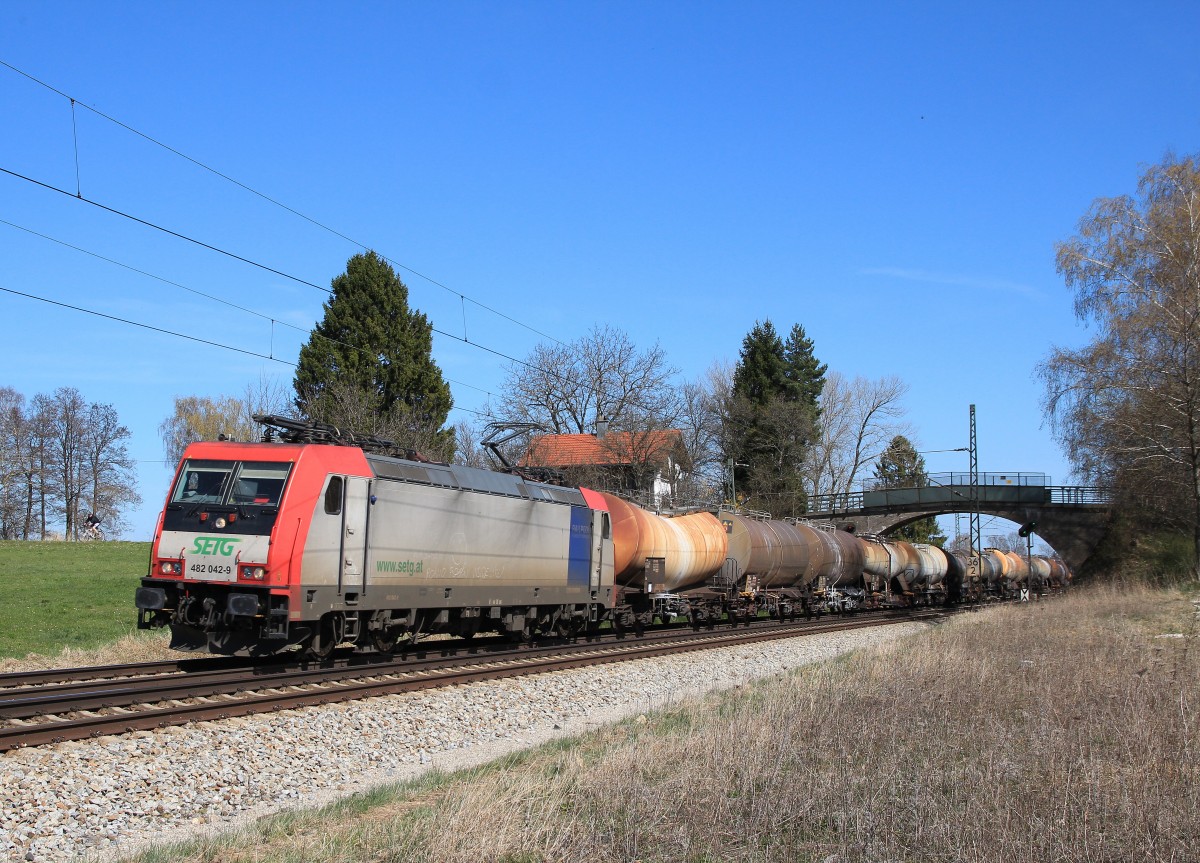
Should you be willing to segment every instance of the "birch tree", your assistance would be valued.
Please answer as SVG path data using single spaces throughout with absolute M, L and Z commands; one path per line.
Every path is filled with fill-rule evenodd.
M 1055 348 L 1040 368 L 1051 425 L 1080 475 L 1089 482 L 1113 484 L 1126 500 L 1152 509 L 1162 521 L 1190 531 L 1196 559 L 1192 572 L 1200 576 L 1200 164 L 1196 155 L 1180 159 L 1171 156 L 1144 171 L 1135 194 L 1095 200 L 1079 224 L 1077 235 L 1057 246 L 1057 269 L 1074 295 L 1076 317 L 1095 332 L 1090 342 L 1081 348 Z

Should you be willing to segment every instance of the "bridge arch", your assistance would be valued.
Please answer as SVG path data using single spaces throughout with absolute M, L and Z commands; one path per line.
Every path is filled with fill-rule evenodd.
M 964 486 L 930 486 L 910 489 L 890 489 L 814 499 L 813 504 L 835 504 L 822 511 L 811 508 L 806 518 L 815 521 L 854 525 L 856 532 L 886 534 L 904 525 L 925 517 L 970 512 L 976 505 L 980 513 L 1005 518 L 1019 524 L 1037 522 L 1036 535 L 1052 547 L 1074 571 L 1078 571 L 1105 534 L 1111 517 L 1110 495 L 1107 490 L 1081 487 L 1021 486 L 980 486 L 976 488 L 977 502 L 970 506 L 972 489 Z

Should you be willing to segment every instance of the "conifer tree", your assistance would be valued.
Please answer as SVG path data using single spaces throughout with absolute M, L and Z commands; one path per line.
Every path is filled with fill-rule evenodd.
M 450 390 L 432 356 L 432 327 L 425 315 L 408 307 L 408 289 L 386 261 L 371 251 L 351 257 L 344 272 L 332 281 L 332 294 L 324 306 L 324 315 L 301 350 L 294 384 L 297 409 L 308 418 L 386 437 L 436 458 L 449 459 L 454 449 L 454 430 L 443 428 L 452 403 Z
M 815 358 L 813 341 L 807 337 L 804 328 L 799 324 L 794 324 L 783 347 L 783 353 L 785 364 L 785 375 L 789 382 L 796 399 L 811 406 L 819 413 L 819 402 L 825 383 L 825 376 L 828 366 Z
M 733 388 L 735 394 L 743 397 L 755 405 L 764 406 L 784 392 L 787 387 L 787 369 L 783 343 L 769 319 L 761 323 L 757 322 L 749 334 L 744 338 L 739 361 L 734 373 Z
M 882 488 L 908 488 L 924 486 L 928 481 L 924 459 L 905 436 L 897 435 L 891 441 L 876 465 L 875 475 Z M 898 528 L 889 534 L 891 538 L 908 542 L 932 544 L 940 547 L 946 542 L 946 536 L 940 532 L 935 516 L 929 516 Z
M 757 324 L 744 339 L 726 412 L 728 456 L 734 460 L 736 487 L 749 498 L 749 506 L 778 516 L 803 514 L 805 507 L 802 468 L 807 448 L 815 432 L 818 413 L 816 400 L 824 383 L 825 366 L 818 363 L 801 326 L 793 326 L 786 345 L 769 320 Z

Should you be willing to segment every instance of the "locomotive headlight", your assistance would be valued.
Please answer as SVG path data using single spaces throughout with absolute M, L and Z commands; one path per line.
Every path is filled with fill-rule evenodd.
M 178 561 L 164 560 L 160 562 L 160 571 L 166 575 L 180 575 L 182 572 L 182 564 Z
M 221 529 L 225 528 L 227 523 L 225 517 L 218 517 L 215 521 L 215 526 L 217 529 Z
M 240 567 L 239 572 L 241 578 L 245 580 L 252 580 L 261 581 L 265 580 L 266 571 L 264 566 L 259 565 L 248 565 Z

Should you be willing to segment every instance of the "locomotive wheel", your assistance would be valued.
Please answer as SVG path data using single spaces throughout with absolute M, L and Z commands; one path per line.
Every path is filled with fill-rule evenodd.
M 327 659 L 332 653 L 335 646 L 342 641 L 344 630 L 344 624 L 338 616 L 333 614 L 326 614 L 321 618 L 316 627 L 308 646 L 308 654 L 316 659 L 321 660 Z
M 394 630 L 385 628 L 370 632 L 370 638 L 372 645 L 376 651 L 386 654 L 393 652 L 397 643 L 398 638 Z

